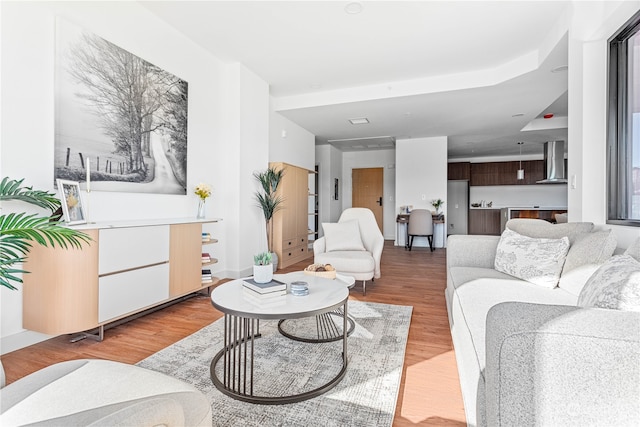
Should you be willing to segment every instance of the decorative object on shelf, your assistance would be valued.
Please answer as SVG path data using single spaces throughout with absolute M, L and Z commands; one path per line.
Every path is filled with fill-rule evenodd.
M 524 180 L 525 174 L 525 172 L 523 168 L 522 167 L 522 146 L 524 143 L 525 142 L 521 141 L 517 143 L 519 145 L 520 151 L 520 155 L 519 168 L 517 172 L 517 180 Z
M 438 198 L 431 201 L 432 206 L 436 209 L 436 213 L 439 214 L 440 214 L 440 209 L 444 204 L 445 202 L 442 200 Z
M 81 193 L 79 182 L 67 180 L 57 179 L 57 185 L 60 195 L 60 199 L 65 202 L 61 205 L 65 222 L 69 225 L 82 224 L 87 222 L 82 202 Z
M 481 207 L 481 203 L 471 203 L 471 206 L 475 208 Z
M 273 167 L 269 167 L 264 172 L 255 172 L 254 177 L 261 185 L 263 191 L 257 191 L 255 195 L 258 205 L 262 210 L 265 220 L 267 239 L 268 250 L 272 255 L 272 267 L 274 273 L 277 270 L 278 260 L 277 254 L 273 251 L 273 216 L 275 212 L 281 208 L 282 198 L 276 195 L 276 191 L 284 174 L 284 169 L 279 170 Z
M 197 219 L 205 219 L 206 204 L 206 200 L 211 194 L 211 189 L 209 185 L 203 183 L 199 183 L 195 188 L 194 193 L 199 197 L 199 201 L 197 215 Z
M 273 277 L 272 256 L 271 252 L 263 252 L 254 256 L 254 261 L 253 272 L 254 280 L 258 283 L 267 283 L 271 281 Z
M 76 230 L 61 226 L 56 217 L 55 213 L 61 206 L 60 200 L 56 198 L 55 194 L 22 186 L 23 179 L 19 180 L 13 180 L 6 177 L 0 183 L 0 201 L 13 200 L 25 202 L 51 211 L 52 215 L 43 218 L 37 214 L 13 213 L 0 215 L 0 285 L 13 290 L 18 289 L 9 282 L 22 283 L 22 278 L 15 275 L 28 273 L 25 270 L 14 268 L 14 264 L 23 262 L 34 241 L 43 246 L 52 246 L 81 248 L 83 242 L 88 243 L 91 239 L 88 235 Z

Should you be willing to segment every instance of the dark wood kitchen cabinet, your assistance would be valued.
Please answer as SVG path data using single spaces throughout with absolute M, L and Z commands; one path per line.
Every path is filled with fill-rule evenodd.
M 517 171 L 520 166 L 520 161 L 498 162 L 474 163 L 470 164 L 470 186 L 477 186 L 516 185 L 532 185 L 537 183 L 537 181 L 544 179 L 544 162 L 541 160 L 532 160 L 528 161 L 522 161 L 522 167 L 525 171 L 525 180 L 517 180 Z
M 500 209 L 475 209 L 471 208 L 469 212 L 469 221 L 468 232 L 472 235 L 501 235 L 501 226 L 500 217 L 501 213 Z

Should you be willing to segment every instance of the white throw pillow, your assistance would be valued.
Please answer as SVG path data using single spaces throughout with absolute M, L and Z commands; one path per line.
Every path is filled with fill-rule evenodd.
M 494 266 L 496 270 L 502 272 L 543 287 L 553 288 L 557 286 L 565 259 L 570 246 L 568 237 L 563 237 L 559 239 L 534 238 L 521 235 L 507 228 L 503 233 L 498 244 Z
M 602 264 L 612 256 L 616 248 L 617 241 L 614 234 L 610 230 L 599 231 L 585 234 L 577 238 L 571 246 L 567 255 L 565 264 L 563 268 L 562 275 L 563 275 L 582 265 L 589 264 Z
M 629 255 L 618 255 L 612 257 L 601 266 L 588 280 L 578 298 L 578 306 L 585 307 L 593 307 L 631 311 L 640 311 L 640 263 Z
M 357 220 L 351 220 L 337 223 L 324 223 L 322 224 L 324 232 L 325 242 L 327 252 L 336 251 L 365 251 L 364 245 L 363 245 Z

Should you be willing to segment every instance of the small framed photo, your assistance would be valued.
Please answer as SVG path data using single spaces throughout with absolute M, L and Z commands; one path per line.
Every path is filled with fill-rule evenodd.
M 56 179 L 57 184 L 63 211 L 63 217 L 66 223 L 70 225 L 79 224 L 83 224 L 87 222 L 81 197 L 81 192 L 79 182 L 60 179 Z

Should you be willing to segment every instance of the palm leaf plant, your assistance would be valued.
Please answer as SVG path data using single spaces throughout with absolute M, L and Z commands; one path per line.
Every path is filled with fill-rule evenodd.
M 15 266 L 25 260 L 34 242 L 41 245 L 54 247 L 58 246 L 66 249 L 70 247 L 81 248 L 83 242 L 87 243 L 92 239 L 84 233 L 63 226 L 53 217 L 53 213 L 61 206 L 61 202 L 53 193 L 37 190 L 22 185 L 23 180 L 15 180 L 5 177 L 0 183 L 0 201 L 15 200 L 31 204 L 52 211 L 50 216 L 41 216 L 37 214 L 15 213 L 4 214 L 0 215 L 0 285 L 13 290 L 17 289 L 12 283 L 22 283 L 22 278 L 16 274 L 24 274 L 29 272 Z
M 272 244 L 273 226 L 272 220 L 274 213 L 280 209 L 283 201 L 282 197 L 276 195 L 276 191 L 284 174 L 284 169 L 279 170 L 273 167 L 270 167 L 264 171 L 254 173 L 254 177 L 261 185 L 262 191 L 257 191 L 255 195 L 257 206 L 262 209 L 265 219 L 267 234 L 267 242 L 269 252 L 273 252 Z

